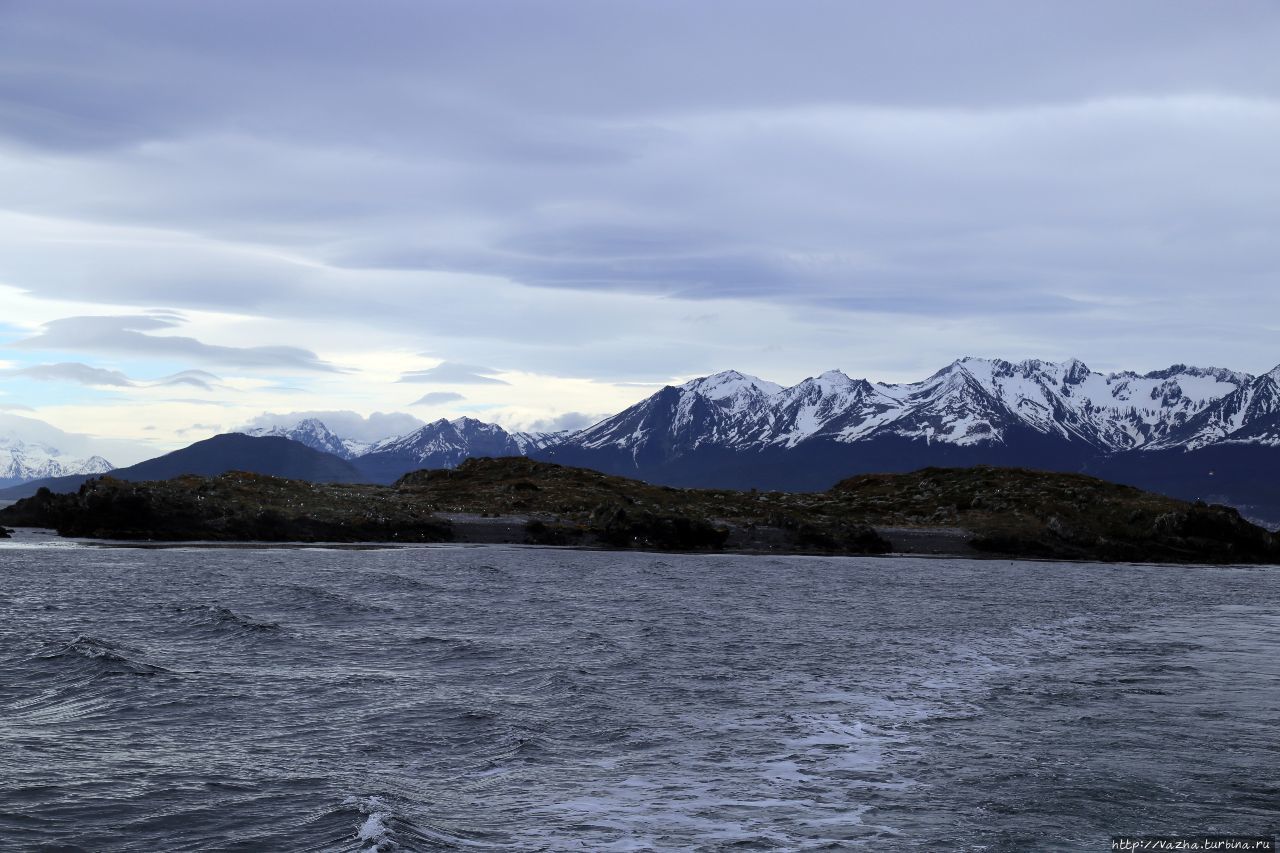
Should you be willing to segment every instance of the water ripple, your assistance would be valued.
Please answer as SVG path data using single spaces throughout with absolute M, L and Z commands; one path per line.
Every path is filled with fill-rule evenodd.
M 475 547 L 367 551 L 29 548 L 5 550 L 7 587 L 0 597 L 0 835 L 7 849 L 359 851 L 492 850 L 498 851 L 953 850 L 1101 849 L 1114 832 L 1270 832 L 1280 799 L 1280 581 L 1275 570 L 911 560 L 694 557 Z

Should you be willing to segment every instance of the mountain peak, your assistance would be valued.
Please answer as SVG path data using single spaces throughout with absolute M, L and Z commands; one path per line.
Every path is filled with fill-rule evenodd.
M 1002 367 L 1011 367 L 1010 363 L 991 359 L 986 359 L 970 356 L 965 356 L 954 361 L 932 374 L 924 381 L 928 382 L 955 376 L 959 374 L 967 374 L 990 375 Z
M 855 384 L 855 381 L 839 369 L 830 369 L 822 373 L 816 377 L 816 381 L 822 384 L 830 386 L 845 386 Z
M 1142 378 L 1151 379 L 1167 380 L 1182 376 L 1213 379 L 1222 382 L 1244 383 L 1253 377 L 1247 374 L 1216 367 L 1197 367 L 1178 363 L 1162 370 L 1152 371 L 1142 375 Z M 1131 377 L 1137 374 L 1125 373 Z
M 728 370 L 693 380 L 681 385 L 681 389 L 695 392 L 709 399 L 719 401 L 733 397 L 745 391 L 758 396 L 771 396 L 783 390 L 782 386 L 735 370 Z
M 1087 364 L 1080 360 L 1075 358 L 1070 358 L 1063 362 L 1064 374 L 1064 383 L 1069 384 L 1079 384 L 1089 377 L 1092 373 Z
M 254 437 L 280 437 L 290 439 L 314 450 L 331 454 L 343 459 L 349 459 L 353 454 L 340 438 L 322 421 L 315 417 L 306 417 L 289 426 L 281 425 L 251 428 L 242 433 Z
M 80 465 L 80 470 L 76 473 L 89 474 L 103 474 L 112 471 L 115 467 L 107 460 L 100 456 L 94 455 L 83 461 Z
M 113 470 L 114 466 L 101 456 L 94 456 L 84 459 L 70 459 L 59 449 L 40 443 L 26 442 L 16 437 L 0 437 L 0 484 L 8 486 L 24 482 L 54 477 L 101 474 Z
M 464 416 L 450 420 L 441 418 L 406 435 L 378 443 L 356 460 L 357 467 L 373 482 L 390 483 L 408 471 L 430 468 L 454 468 L 465 459 L 480 456 L 516 456 L 525 454 L 530 447 L 537 448 L 551 441 L 523 436 L 518 440 L 499 425 Z

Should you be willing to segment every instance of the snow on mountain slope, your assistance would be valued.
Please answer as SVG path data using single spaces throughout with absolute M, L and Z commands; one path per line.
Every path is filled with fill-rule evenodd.
M 885 413 L 894 411 L 902 401 L 886 387 L 874 386 L 865 380 L 854 380 L 838 370 L 830 370 L 781 391 L 765 414 L 759 429 L 759 440 L 767 444 L 791 447 L 803 440 L 822 433 L 830 433 L 851 441 L 861 431 L 868 431 L 880 424 Z
M 636 457 L 655 440 L 694 447 L 724 435 L 730 427 L 727 409 L 695 390 L 670 386 L 618 414 L 571 436 L 570 443 L 590 449 L 611 448 L 626 448 Z M 729 406 L 736 402 L 730 398 Z
M 476 457 L 495 457 L 529 455 L 555 445 L 563 438 L 564 433 L 509 433 L 499 425 L 482 422 L 473 418 L 463 417 L 452 420 L 440 419 L 403 436 L 382 441 L 354 460 L 354 464 L 373 482 L 391 483 L 406 473 L 417 470 L 454 468 L 466 459 Z
M 375 472 L 380 480 L 392 480 L 401 473 L 424 468 L 453 468 L 464 459 L 475 456 L 530 455 L 562 441 L 569 433 L 507 432 L 500 426 L 465 417 L 450 421 L 442 419 L 406 434 L 369 442 L 338 435 L 317 417 L 307 417 L 296 422 L 242 429 L 244 433 L 255 437 L 268 436 L 288 438 L 313 449 L 332 454 L 346 460 L 360 460 L 366 470 Z
M 78 475 L 90 475 L 101 474 L 113 470 L 114 466 L 102 457 L 94 456 L 85 459 L 69 458 L 56 449 L 45 445 L 29 442 L 13 437 L 0 436 L 0 482 L 9 485 L 45 478 Z
M 1036 434 L 1109 452 L 1159 445 L 1211 405 L 1254 381 L 1245 373 L 1180 365 L 1141 376 L 1135 373 L 1099 374 L 1076 359 L 1061 363 L 1032 360 L 1015 363 L 997 359 L 964 358 L 920 382 L 905 384 L 873 383 L 832 370 L 787 388 L 730 370 L 665 389 L 617 415 L 565 439 L 564 443 L 586 449 L 627 449 L 635 458 L 662 445 L 670 455 L 709 445 L 738 450 L 769 447 L 792 448 L 806 441 L 825 440 L 852 443 L 890 437 L 963 446 L 1000 445 L 1013 433 Z
M 957 361 L 922 382 L 900 385 L 865 384 L 857 410 L 810 431 L 810 435 L 826 435 L 841 441 L 852 442 L 888 435 L 965 445 L 1002 442 L 1010 429 L 1026 427 L 1038 433 L 1109 450 L 1137 448 L 1178 428 L 1190 417 L 1250 379 L 1244 374 L 1180 366 L 1143 376 L 1131 373 L 1105 375 L 1091 371 L 1076 359 L 1061 364 L 1036 360 L 1019 362 L 968 358 Z
M 1178 366 L 1141 375 L 1133 372 L 1101 374 L 1074 359 L 1063 362 L 962 358 L 918 383 L 874 383 L 833 369 L 787 388 L 732 369 L 666 388 L 611 417 L 575 433 L 513 433 L 472 418 L 442 419 L 407 434 L 368 445 L 340 438 L 314 418 L 287 428 L 259 429 L 249 434 L 281 435 L 345 458 L 358 458 L 363 468 L 384 479 L 417 468 L 454 467 L 467 457 L 549 454 L 548 458 L 571 458 L 576 452 L 617 454 L 636 466 L 670 462 L 699 450 L 732 452 L 794 449 L 806 443 L 856 444 L 884 439 L 975 448 L 1062 442 L 1080 452 L 1111 454 L 1137 449 L 1192 448 L 1219 441 L 1280 442 L 1280 368 L 1261 378 L 1222 369 Z
M 695 393 L 709 400 L 715 401 L 732 414 L 738 414 L 752 410 L 759 404 L 783 390 L 780 385 L 735 371 L 730 370 L 690 381 L 681 386 L 682 390 Z
M 917 386 L 908 397 L 908 408 L 917 408 L 912 401 L 929 399 L 928 386 L 952 381 L 947 378 L 960 372 L 973 380 L 992 400 L 948 400 L 936 425 L 947 439 L 961 444 L 984 440 L 999 441 L 1008 424 L 995 423 L 1005 414 L 1040 433 L 1088 443 L 1102 450 L 1117 451 L 1140 447 L 1166 436 L 1214 401 L 1236 390 L 1252 377 L 1212 368 L 1204 369 L 1176 365 L 1166 370 L 1144 375 L 1129 373 L 1105 375 L 1090 371 L 1086 365 L 1074 359 L 1061 364 L 1034 360 L 1012 363 L 1006 361 L 965 358 Z M 973 415 L 965 430 L 946 421 Z M 966 384 L 953 382 L 945 387 L 956 393 Z
M 347 442 L 335 434 L 322 422 L 315 418 L 306 418 L 290 426 L 261 427 L 244 430 L 245 434 L 257 437 L 271 436 L 291 439 L 315 450 L 332 454 L 344 459 L 349 459 L 356 455 L 355 448 L 364 449 L 365 445 L 358 442 Z
M 520 454 L 525 455 L 559 444 L 573 433 L 569 429 L 551 432 L 529 432 L 519 431 L 508 433 L 520 450 Z
M 1280 445 L 1280 366 L 1256 378 L 1219 399 L 1187 421 L 1182 429 L 1158 445 L 1162 447 L 1180 446 L 1192 451 L 1213 444 L 1241 444 Z
M 1101 439 L 1100 446 L 1116 450 L 1159 446 L 1182 429 L 1188 421 L 1217 401 L 1235 392 L 1253 379 L 1250 375 L 1212 368 L 1199 368 L 1176 365 L 1166 370 L 1140 375 L 1129 373 L 1112 374 L 1106 378 L 1108 395 L 1089 396 L 1095 410 L 1086 409 Z
M 373 446 L 375 442 L 362 441 L 349 438 L 341 438 L 341 442 L 346 454 L 338 454 L 343 458 L 352 459 L 367 453 Z
M 843 433 L 839 440 L 848 441 L 874 437 L 883 434 L 924 440 L 927 444 L 936 441 L 963 446 L 1003 442 L 1007 429 L 1024 421 L 997 384 L 994 389 L 990 362 L 958 362 L 920 383 L 904 386 L 884 386 L 885 397 L 901 394 L 897 407 L 888 409 L 873 429 Z
M 431 467 L 454 467 L 463 460 L 472 456 L 504 456 L 523 455 L 520 444 L 499 425 L 486 423 L 473 418 L 463 417 L 450 421 L 442 418 L 407 435 L 377 443 L 369 451 L 364 458 L 377 455 L 399 457 Z

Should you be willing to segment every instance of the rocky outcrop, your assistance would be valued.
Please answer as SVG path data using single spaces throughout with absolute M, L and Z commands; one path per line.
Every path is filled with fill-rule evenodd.
M 1145 562 L 1280 562 L 1280 537 L 1248 522 L 1232 507 L 1185 502 L 1083 475 L 978 466 L 966 469 L 926 469 L 905 475 L 865 475 L 843 481 L 832 490 L 850 507 L 859 506 L 883 518 L 918 526 L 960 527 L 973 532 L 970 547 L 987 554 L 1045 558 Z
M 162 482 L 132 483 L 108 477 L 90 481 L 73 494 L 54 494 L 46 489 L 3 510 L 5 520 L 14 525 L 48 527 L 65 536 L 156 541 L 389 542 L 439 542 L 453 539 L 450 524 L 412 506 L 377 495 L 375 487 L 323 486 L 235 471 L 215 478 L 184 477 Z
M 846 479 L 824 493 L 797 493 L 688 489 L 658 486 L 592 471 L 516 457 L 466 460 L 455 469 L 413 472 L 390 486 L 317 484 L 237 472 L 214 477 L 182 477 L 164 482 L 130 483 L 106 477 L 88 482 L 76 494 L 58 495 L 45 490 L 0 512 L 0 520 L 10 525 L 53 527 L 64 535 L 119 539 L 253 541 L 415 542 L 468 541 L 687 551 L 739 550 L 782 553 L 873 554 L 897 550 L 944 554 L 948 542 L 961 554 L 1112 561 L 1280 563 L 1280 537 L 1250 523 L 1229 507 L 1188 503 L 1082 475 L 1004 468 L 926 469 L 908 474 L 866 475 Z

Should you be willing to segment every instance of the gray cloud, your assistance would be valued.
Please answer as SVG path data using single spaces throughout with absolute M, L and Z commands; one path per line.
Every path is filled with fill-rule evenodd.
M 641 379 L 759 361 L 811 372 L 815 363 L 861 359 L 884 375 L 883 343 L 898 348 L 894 369 L 914 377 L 917 357 L 940 361 L 975 338 L 1046 356 L 1065 348 L 1101 361 L 1212 359 L 1259 371 L 1272 362 L 1274 333 L 1261 320 L 1280 311 L 1272 277 L 1280 262 L 1280 184 L 1257 177 L 1280 172 L 1280 8 L 1267 0 L 1028 3 L 1018 0 L 843 2 L 696 4 L 673 0 L 456 3 L 432 0 L 386 0 L 376 14 L 339 0 L 175 4 L 152 0 L 25 2 L 3 4 L 0 157 L 6 176 L 0 279 L 39 295 L 130 306 L 209 308 L 273 319 L 357 323 L 387 335 L 427 337 L 452 359 L 486 361 L 576 377 Z M 201 343 L 136 328 L 110 332 L 110 351 L 249 367 L 327 370 L 312 353 L 214 352 Z M 715 299 L 748 302 L 760 319 L 705 311 Z M 698 326 L 671 320 L 673 300 L 700 300 Z
M 567 430 L 572 431 L 582 429 L 606 418 L 609 414 L 587 414 L 579 412 L 567 412 L 556 416 L 536 421 L 529 426 L 529 431 L 540 432 L 554 432 Z
M 481 366 L 448 362 L 444 362 L 432 368 L 404 373 L 398 381 L 402 383 L 471 384 L 508 385 L 511 384 L 488 375 L 499 372 L 498 370 Z
M 181 403 L 187 405 L 215 406 L 216 407 L 229 408 L 232 404 L 222 400 L 214 399 L 190 398 L 171 398 L 165 402 Z
M 25 441 L 54 447 L 71 457 L 86 457 L 94 455 L 102 455 L 118 466 L 128 465 L 156 455 L 155 450 L 144 442 L 107 439 L 97 436 L 66 432 L 44 421 L 22 415 L 0 413 L 0 436 L 10 436 Z
M 213 381 L 221 381 L 221 377 L 207 371 L 195 369 L 182 370 L 165 378 L 170 379 L 181 377 L 195 377 Z
M 313 418 L 321 421 L 340 437 L 369 442 L 407 434 L 425 425 L 425 421 L 406 413 L 396 412 L 375 412 L 367 416 L 348 410 L 314 410 L 283 413 L 263 413 L 246 424 L 244 428 L 262 427 L 267 428 L 278 426 L 289 428 L 306 419 Z
M 461 401 L 467 399 L 464 395 L 454 392 L 431 392 L 424 395 L 409 405 L 437 405 L 445 403 Z
M 441 0 L 388 0 L 375 17 L 362 7 L 338 0 L 262 4 L 244 0 L 177 6 L 157 0 L 120 0 L 109 7 L 83 0 L 57 4 L 9 2 L 0 47 L 21 71 L 7 99 L 6 132 L 30 144 L 76 150 L 120 146 L 160 137 L 196 135 L 240 119 L 239 126 L 255 134 L 299 135 L 323 126 L 327 136 L 410 151 L 424 145 L 459 154 L 478 140 L 488 157 L 582 162 L 589 143 L 513 119 L 557 115 L 619 118 L 631 115 L 841 102 L 987 106 L 1085 98 L 1118 92 L 1274 90 L 1277 10 L 1265 0 L 1228 0 L 1225 6 L 1134 0 L 1120 7 L 1097 0 L 1064 5 L 976 0 L 961 7 L 941 0 L 869 5 L 813 0 L 802 8 L 761 0 L 693 6 L 680 0 L 634 0 L 601 6 L 585 0 L 538 4 L 499 0 L 480 7 Z M 70 66 L 99 69 L 96 75 L 57 73 Z
M 150 384 L 161 386 L 170 386 L 187 385 L 205 390 L 215 390 L 215 384 L 221 382 L 221 377 L 207 371 L 193 369 L 181 371 L 155 380 Z
M 89 386 L 133 387 L 136 383 L 122 372 L 100 368 L 76 362 L 35 365 L 0 371 L 0 376 L 21 377 L 43 381 L 71 382 Z
M 190 359 L 243 368 L 330 372 L 338 372 L 338 368 L 321 360 L 312 352 L 300 348 L 276 346 L 232 347 L 206 344 L 194 338 L 170 335 L 153 335 L 148 332 L 170 329 L 180 325 L 182 321 L 169 314 L 126 316 L 86 316 L 63 318 L 45 324 L 41 333 L 11 344 L 18 349 L 77 350 L 143 356 Z M 179 380 L 200 378 L 179 375 Z
M 187 386 L 210 392 L 226 389 L 216 383 L 221 379 L 210 372 L 199 370 L 188 370 L 150 381 L 132 378 L 120 371 L 101 368 L 77 362 L 62 362 L 58 363 L 32 365 L 0 371 L 0 377 L 18 377 L 44 381 L 76 383 L 92 387 L 138 387 L 142 386 L 159 387 Z

